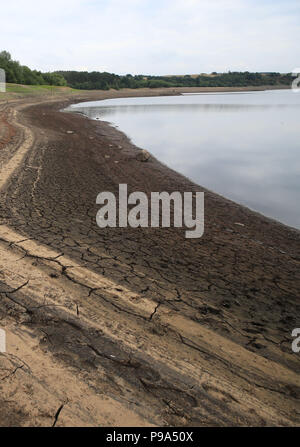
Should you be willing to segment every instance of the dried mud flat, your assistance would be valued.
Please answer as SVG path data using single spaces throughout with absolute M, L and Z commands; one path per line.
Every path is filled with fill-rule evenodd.
M 58 111 L 72 102 L 109 97 L 175 93 L 163 91 L 123 91 L 85 94 L 61 98 L 29 98 L 0 103 L 0 326 L 7 333 L 7 352 L 0 354 L 0 426 L 124 426 L 175 425 L 179 426 L 300 425 L 299 355 L 291 351 L 291 330 L 300 326 L 299 277 L 299 232 L 264 217 L 206 190 L 205 199 L 205 235 L 200 239 L 185 239 L 183 229 L 99 229 L 95 223 L 97 194 L 102 191 L 118 192 L 119 183 L 127 183 L 130 191 L 200 191 L 205 190 L 152 158 L 146 163 L 137 160 L 138 151 L 124 135 L 103 122 L 93 122 L 81 116 Z

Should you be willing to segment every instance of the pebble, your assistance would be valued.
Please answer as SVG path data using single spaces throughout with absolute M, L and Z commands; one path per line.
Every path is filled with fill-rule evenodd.
M 144 149 L 138 152 L 140 153 L 137 154 L 137 158 L 139 161 L 146 162 L 150 159 L 150 153 L 146 150 Z

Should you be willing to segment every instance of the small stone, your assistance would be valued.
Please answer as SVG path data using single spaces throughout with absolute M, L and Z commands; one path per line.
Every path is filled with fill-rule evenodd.
M 109 155 L 105 155 L 105 158 L 108 159 L 111 157 Z
M 144 150 L 141 150 L 137 156 L 137 160 L 144 162 L 146 162 L 150 159 L 151 155 L 150 154 L 147 150 L 143 149 Z
M 244 224 L 239 222 L 236 222 L 233 224 L 244 227 L 245 225 Z
M 74 134 L 74 131 L 69 130 L 68 129 L 67 134 Z

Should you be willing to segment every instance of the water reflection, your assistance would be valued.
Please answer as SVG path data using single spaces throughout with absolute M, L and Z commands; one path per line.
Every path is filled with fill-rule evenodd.
M 290 91 L 268 91 L 251 93 L 187 95 L 174 97 L 128 98 L 100 101 L 73 106 L 72 110 L 83 112 L 91 118 L 107 120 L 120 127 L 133 141 L 136 145 L 148 149 L 163 162 L 202 185 L 262 213 L 295 227 L 300 228 L 300 153 L 299 149 L 300 131 L 299 124 L 300 96 Z

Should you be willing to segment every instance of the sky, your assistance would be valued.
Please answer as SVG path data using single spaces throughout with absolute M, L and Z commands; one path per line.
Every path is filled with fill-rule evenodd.
M 121 74 L 153 74 L 157 75 L 178 74 L 191 74 L 233 71 L 269 71 L 290 72 L 296 67 L 300 67 L 300 0 L 53 0 L 49 1 L 23 0 L 0 0 L 0 50 L 6 50 L 23 65 L 43 71 L 68 70 L 106 71 Z

